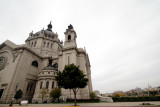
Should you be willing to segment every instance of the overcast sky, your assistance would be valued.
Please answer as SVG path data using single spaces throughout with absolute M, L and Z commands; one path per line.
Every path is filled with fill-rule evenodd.
M 78 47 L 86 48 L 89 55 L 91 66 L 92 79 L 93 89 L 98 90 L 102 93 L 106 93 L 113 92 L 119 90 L 126 91 L 138 87 L 143 88 L 147 87 L 148 83 L 153 87 L 160 86 L 160 0 L 0 0 L 0 44 L 7 40 L 7 39 L 17 44 L 24 44 L 24 42 L 27 38 L 33 29 L 34 34 L 44 28 L 46 29 L 50 21 L 52 21 L 53 29 L 52 27 L 53 32 L 57 32 L 60 40 L 64 40 L 64 33 L 68 25 L 72 24 L 77 34 L 77 43 Z

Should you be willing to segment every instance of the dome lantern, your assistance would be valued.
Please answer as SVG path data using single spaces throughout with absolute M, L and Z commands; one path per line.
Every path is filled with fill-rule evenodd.
M 52 31 L 52 27 L 51 20 L 49 25 L 48 23 L 48 28 L 47 29 L 48 31 Z

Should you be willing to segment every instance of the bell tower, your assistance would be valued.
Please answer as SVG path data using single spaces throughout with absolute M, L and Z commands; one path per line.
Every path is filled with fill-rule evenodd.
M 71 24 L 68 26 L 68 30 L 67 28 L 65 32 L 64 31 L 65 37 L 64 49 L 65 48 L 76 48 L 77 47 L 76 40 L 77 36 L 75 31 L 74 30 L 72 25 Z

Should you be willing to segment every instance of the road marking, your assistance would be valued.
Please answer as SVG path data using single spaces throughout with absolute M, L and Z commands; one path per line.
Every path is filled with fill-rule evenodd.
M 81 107 L 79 106 L 54 106 L 56 105 L 52 106 L 49 105 L 48 107 Z M 37 107 L 35 105 L 33 106 L 5 106 L 8 107 Z M 42 105 L 41 107 L 43 107 Z M 44 105 L 44 107 L 45 107 L 45 106 Z

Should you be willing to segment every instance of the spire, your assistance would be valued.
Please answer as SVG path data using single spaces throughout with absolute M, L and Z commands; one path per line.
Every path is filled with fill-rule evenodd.
M 47 29 L 48 31 L 52 31 L 52 27 L 51 20 L 49 25 L 48 23 L 48 28 Z

